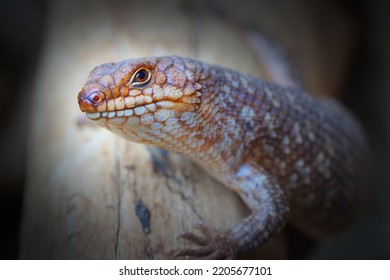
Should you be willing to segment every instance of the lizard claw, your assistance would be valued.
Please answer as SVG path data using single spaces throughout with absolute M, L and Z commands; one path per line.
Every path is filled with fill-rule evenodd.
M 179 250 L 176 254 L 177 257 L 182 256 L 205 257 L 212 259 L 229 259 L 234 258 L 236 251 L 236 246 L 227 233 L 221 233 L 208 227 L 203 223 L 199 222 L 194 227 L 202 233 L 198 235 L 192 232 L 186 232 L 181 234 L 180 237 L 187 240 L 192 242 L 199 246 L 198 248 L 185 249 Z

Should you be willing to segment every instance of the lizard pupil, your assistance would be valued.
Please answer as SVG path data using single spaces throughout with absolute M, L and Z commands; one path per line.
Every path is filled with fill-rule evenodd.
M 146 81 L 146 80 L 148 76 L 148 74 L 146 70 L 145 69 L 141 69 L 141 70 L 137 72 L 135 77 L 137 82 L 142 82 Z

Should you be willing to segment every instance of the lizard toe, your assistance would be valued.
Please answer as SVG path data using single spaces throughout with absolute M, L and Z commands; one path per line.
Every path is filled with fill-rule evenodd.
M 180 250 L 176 254 L 176 256 L 184 256 L 205 257 L 209 259 L 231 259 L 235 257 L 237 250 L 235 244 L 231 239 L 227 233 L 222 233 L 210 228 L 203 223 L 198 223 L 194 227 L 202 233 L 200 235 L 190 232 L 185 232 L 179 236 L 199 246 L 198 248 L 191 248 Z

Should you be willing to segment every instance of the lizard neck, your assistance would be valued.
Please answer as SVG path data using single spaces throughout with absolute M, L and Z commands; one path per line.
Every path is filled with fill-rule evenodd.
M 190 152 L 186 156 L 197 162 L 212 174 L 220 175 L 230 173 L 232 169 L 237 169 L 240 162 L 248 151 L 248 148 L 258 135 L 260 127 L 258 123 L 265 115 L 266 111 L 261 109 L 262 102 L 265 100 L 265 91 L 259 90 L 258 84 L 258 80 L 252 77 L 245 76 L 237 72 L 214 66 L 209 71 L 208 76 L 204 79 L 199 79 L 199 82 L 202 86 L 201 104 L 198 110 L 193 113 L 194 122 L 183 128 L 187 131 L 191 131 L 187 143 L 185 143 L 186 148 L 184 152 Z

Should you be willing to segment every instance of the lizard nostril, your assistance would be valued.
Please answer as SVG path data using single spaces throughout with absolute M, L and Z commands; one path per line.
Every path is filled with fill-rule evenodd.
M 96 91 L 94 92 L 92 92 L 87 98 L 91 103 L 96 104 L 97 104 L 103 101 L 105 97 L 104 93 Z

